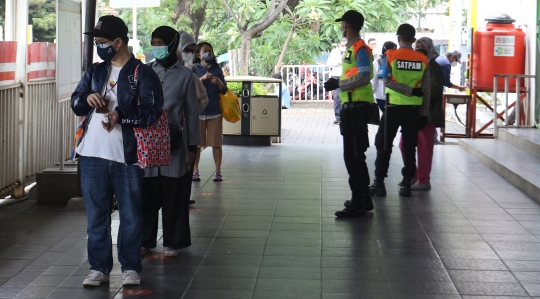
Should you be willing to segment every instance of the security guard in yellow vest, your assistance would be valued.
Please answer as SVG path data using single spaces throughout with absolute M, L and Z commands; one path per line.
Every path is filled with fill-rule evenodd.
M 419 115 L 427 115 L 429 108 L 429 89 L 430 85 L 427 67 L 428 63 L 426 56 L 420 52 L 414 51 L 412 44 L 416 41 L 414 27 L 408 24 L 401 24 L 396 32 L 400 48 L 396 50 L 390 50 L 385 53 L 387 63 L 383 72 L 389 74 L 384 78 L 387 89 L 387 104 L 375 140 L 377 155 L 375 163 L 375 179 L 370 189 L 372 196 L 386 196 L 384 180 L 387 175 L 392 149 L 392 144 L 400 126 L 404 150 L 404 166 L 402 170 L 402 179 L 399 194 L 405 197 L 411 197 L 411 179 L 416 175 L 416 149 L 418 138 L 418 131 L 421 119 Z
M 327 91 L 340 88 L 339 98 L 342 104 L 340 130 L 343 137 L 345 163 L 349 176 L 349 183 L 352 194 L 352 201 L 346 201 L 344 209 L 335 213 L 336 217 L 355 217 L 364 215 L 366 211 L 373 211 L 373 204 L 369 192 L 369 174 L 366 162 L 365 152 L 369 146 L 367 122 L 371 115 L 371 110 L 376 108 L 372 91 L 371 80 L 373 76 L 372 64 L 373 60 L 372 51 L 359 36 L 359 32 L 363 26 L 364 18 L 362 14 L 356 11 L 350 10 L 345 13 L 342 18 L 335 20 L 341 23 L 341 29 L 343 36 L 347 38 L 346 51 L 344 52 L 342 66 L 343 70 L 339 80 L 330 79 L 324 84 Z

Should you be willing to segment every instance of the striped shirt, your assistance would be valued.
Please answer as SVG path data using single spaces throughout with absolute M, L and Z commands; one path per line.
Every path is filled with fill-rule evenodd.
M 145 177 L 155 177 L 159 175 L 164 176 L 178 178 L 182 177 L 187 171 L 186 163 L 189 161 L 188 145 L 199 145 L 201 142 L 199 124 L 199 107 L 193 73 L 180 62 L 166 69 L 155 61 L 149 64 L 157 74 L 161 82 L 163 88 L 164 104 L 163 106 L 167 111 L 168 120 L 174 127 L 182 129 L 182 145 L 180 149 L 171 153 L 171 165 L 157 168 L 149 168 L 145 169 Z

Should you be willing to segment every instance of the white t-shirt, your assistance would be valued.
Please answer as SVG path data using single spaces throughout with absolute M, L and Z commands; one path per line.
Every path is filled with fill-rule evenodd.
M 343 53 L 342 49 L 338 48 L 334 48 L 331 52 L 327 60 L 327 65 L 334 68 L 330 71 L 330 76 L 335 77 L 340 77 L 342 73 L 342 59 Z
M 121 125 L 117 123 L 112 131 L 109 133 L 102 127 L 102 121 L 105 120 L 104 114 L 93 111 L 91 119 L 84 137 L 76 150 L 79 155 L 89 157 L 96 157 L 121 163 L 125 162 L 123 142 L 122 129 Z M 120 71 L 122 67 L 112 66 L 111 72 L 109 77 L 102 92 L 103 97 L 109 100 L 108 111 L 114 111 L 117 105 L 117 92 L 118 88 L 116 85 Z

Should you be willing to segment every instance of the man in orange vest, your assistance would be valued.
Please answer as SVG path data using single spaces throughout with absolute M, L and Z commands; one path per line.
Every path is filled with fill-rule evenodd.
M 349 183 L 352 194 L 351 200 L 345 202 L 345 209 L 335 212 L 336 217 L 358 217 L 373 209 L 373 204 L 369 192 L 369 174 L 366 162 L 365 152 L 369 146 L 367 122 L 370 118 L 373 107 L 374 99 L 372 91 L 371 82 L 373 75 L 372 65 L 373 61 L 372 51 L 358 35 L 363 26 L 364 18 L 362 14 L 353 10 L 345 12 L 342 18 L 337 19 L 336 22 L 341 22 L 341 29 L 343 36 L 347 38 L 346 48 L 342 60 L 342 72 L 339 80 L 331 78 L 324 84 L 327 91 L 340 88 L 339 98 L 342 104 L 340 128 L 343 137 L 344 155 L 345 164 L 349 175 Z
M 400 47 L 398 50 L 390 50 L 386 51 L 387 62 L 385 67 L 388 74 L 384 79 L 387 90 L 387 103 L 375 140 L 377 155 L 375 163 L 375 179 L 370 188 L 371 195 L 378 196 L 386 196 L 384 180 L 387 175 L 392 149 L 391 145 L 400 126 L 403 141 L 404 155 L 404 166 L 402 170 L 403 178 L 399 194 L 405 197 L 411 197 L 411 179 L 416 175 L 416 149 L 418 138 L 420 115 L 426 115 L 429 111 L 429 94 L 430 88 L 428 67 L 428 61 L 425 55 L 412 49 L 412 44 L 416 41 L 414 27 L 409 24 L 401 24 L 397 31 L 398 42 Z

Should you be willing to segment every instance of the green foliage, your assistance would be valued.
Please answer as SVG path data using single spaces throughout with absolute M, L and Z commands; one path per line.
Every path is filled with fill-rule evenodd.
M 2 28 L 5 28 L 5 0 L 0 0 L 0 26 L 2 26 Z
M 56 35 L 56 0 L 29 0 L 29 24 L 32 25 L 32 33 L 34 42 L 54 42 Z
M 227 86 L 234 94 L 239 95 L 242 93 L 242 83 L 240 82 L 227 82 Z M 253 89 L 252 94 L 255 95 L 266 95 L 269 93 L 268 92 L 262 83 L 254 83 L 253 85 Z
M 140 41 L 140 52 L 147 53 L 151 52 L 151 34 L 158 26 L 170 26 L 176 29 L 178 29 L 176 25 L 172 21 L 170 17 L 172 14 L 176 1 L 166 0 L 161 0 L 161 7 L 141 8 L 137 9 L 137 37 Z M 128 27 L 128 36 L 132 38 L 133 8 L 126 8 L 124 9 L 117 9 L 120 18 L 122 18 Z M 106 15 L 107 13 L 100 11 L 100 16 Z

